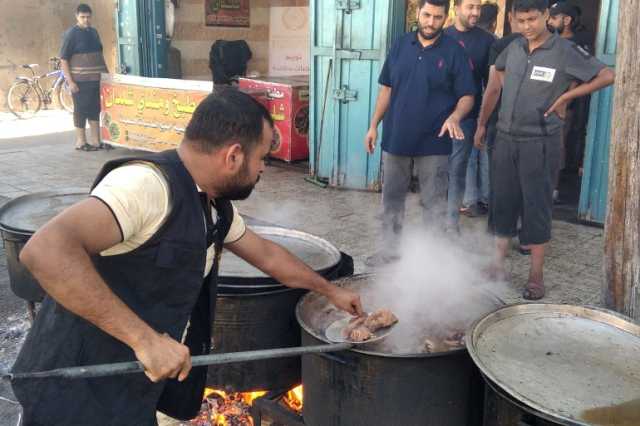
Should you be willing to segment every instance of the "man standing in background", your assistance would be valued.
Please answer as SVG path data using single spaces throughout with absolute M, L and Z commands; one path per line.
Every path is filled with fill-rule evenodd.
M 495 39 L 493 35 L 478 27 L 477 26 L 481 10 L 481 0 L 454 0 L 456 15 L 454 25 L 445 29 L 445 35 L 455 39 L 464 49 L 469 58 L 473 73 L 476 96 L 473 108 L 466 118 L 460 123 L 464 134 L 464 139 L 454 139 L 452 143 L 452 150 L 449 160 L 449 184 L 447 216 L 447 229 L 458 232 L 459 227 L 459 210 L 462 204 L 465 188 L 469 158 L 473 147 L 473 139 L 476 128 L 478 114 L 482 99 L 481 95 L 488 78 L 488 68 L 487 64 L 490 48 Z M 484 203 L 482 209 L 486 214 L 486 205 L 488 201 L 488 168 L 485 166 L 482 180 L 486 183 L 480 196 L 475 196 L 473 201 L 472 212 L 475 215 L 479 214 L 479 202 Z M 478 162 L 477 149 L 473 161 Z
M 588 114 L 589 96 L 574 100 L 568 105 L 563 133 L 560 169 L 555 181 L 554 202 L 559 202 L 559 187 L 561 170 L 569 168 L 576 171 L 582 162 L 583 147 L 585 142 Z M 549 30 L 574 43 L 587 52 L 593 53 L 589 44 L 584 37 L 578 37 L 575 30 L 578 22 L 578 9 L 571 4 L 558 2 L 552 5 L 549 10 L 550 15 L 548 23 Z
M 471 217 L 486 213 L 490 208 L 490 173 L 488 151 L 479 149 L 474 146 L 471 152 L 468 163 L 463 205 L 460 209 L 460 213 L 464 214 Z M 482 29 L 495 36 L 499 7 L 494 3 L 484 3 L 481 7 L 480 16 L 478 20 L 477 26 Z M 491 58 L 491 50 L 490 50 L 488 66 L 492 65 Z M 484 90 L 486 91 L 489 83 L 485 82 Z
M 480 15 L 477 26 L 494 35 L 497 27 L 497 17 L 499 13 L 499 8 L 497 4 L 493 3 L 484 3 L 481 7 Z
M 397 259 L 400 235 L 403 227 L 406 195 L 409 187 L 413 163 L 418 175 L 420 186 L 420 201 L 423 211 L 423 222 L 426 227 L 441 228 L 445 219 L 448 170 L 448 158 L 451 152 L 451 139 L 464 138 L 460 123 L 472 108 L 475 91 L 471 67 L 462 47 L 453 39 L 443 34 L 443 27 L 448 15 L 449 0 L 419 0 L 417 14 L 418 30 L 404 35 L 391 48 L 379 77 L 380 89 L 370 127 L 365 137 L 365 148 L 370 154 L 374 152 L 378 135 L 377 127 L 384 117 L 384 130 L 382 140 L 383 182 L 383 250 L 369 257 L 365 262 L 369 266 L 380 266 Z
M 87 4 L 80 4 L 76 10 L 76 24 L 65 32 L 60 53 L 62 69 L 66 80 L 72 92 L 74 107 L 73 119 L 76 130 L 75 150 L 93 151 L 103 148 L 110 150 L 111 146 L 100 143 L 99 115 L 100 111 L 100 74 L 108 72 L 106 66 L 103 55 L 103 47 L 97 31 L 91 27 L 92 10 Z M 89 121 L 90 141 L 88 144 L 85 132 L 86 121 Z

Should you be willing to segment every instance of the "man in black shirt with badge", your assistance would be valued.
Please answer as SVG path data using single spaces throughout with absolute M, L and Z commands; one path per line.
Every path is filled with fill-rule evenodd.
M 101 148 L 110 149 L 111 147 L 100 142 L 99 130 L 100 96 L 100 74 L 108 72 L 105 63 L 103 55 L 103 47 L 97 31 L 91 27 L 92 10 L 87 4 L 80 4 L 76 10 L 76 25 L 68 29 L 63 36 L 63 44 L 60 52 L 61 66 L 66 80 L 72 92 L 74 107 L 73 119 L 76 130 L 76 139 L 75 150 L 94 151 Z M 89 123 L 91 142 L 87 143 L 85 128 L 87 120 Z
M 494 189 L 493 221 L 497 238 L 497 259 L 489 272 L 493 279 L 506 278 L 504 263 L 511 238 L 518 234 L 517 226 L 518 218 L 522 217 L 522 227 L 519 233 L 520 243 L 531 248 L 531 264 L 529 277 L 522 297 L 531 300 L 541 299 L 545 294 L 543 271 L 545 248 L 551 237 L 552 196 L 555 177 L 559 166 L 561 141 L 567 103 L 612 84 L 614 80 L 614 72 L 579 47 L 548 30 L 549 10 L 547 0 L 514 0 L 513 13 L 523 37 L 513 41 L 496 60 L 495 69 L 503 88 L 497 128 L 498 132 L 491 164 Z M 484 96 L 482 110 L 490 115 L 497 101 L 495 96 Z M 484 130 L 478 129 L 478 137 Z

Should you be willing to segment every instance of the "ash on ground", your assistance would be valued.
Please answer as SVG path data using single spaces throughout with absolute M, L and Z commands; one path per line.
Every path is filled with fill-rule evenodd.
M 6 318 L 4 322 L 0 323 L 0 370 L 7 370 L 11 368 L 23 343 L 30 326 L 30 322 L 26 313 L 12 315 Z

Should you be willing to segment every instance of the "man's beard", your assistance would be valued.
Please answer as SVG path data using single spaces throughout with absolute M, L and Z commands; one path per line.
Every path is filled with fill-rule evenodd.
M 562 22 L 558 28 L 551 26 L 553 25 L 548 25 L 548 29 L 553 33 L 561 34 L 564 32 L 565 28 L 565 24 L 563 23 Z
M 221 198 L 229 200 L 244 200 L 248 198 L 252 192 L 255 186 L 260 181 L 260 174 L 255 182 L 250 182 L 248 178 L 248 170 L 245 166 L 243 168 L 236 177 L 232 178 L 225 186 L 220 193 Z
M 443 30 L 443 27 L 441 27 L 430 34 L 427 34 L 425 31 L 426 27 L 419 26 L 419 30 L 420 34 L 423 38 L 427 40 L 431 40 L 437 38 Z
M 470 22 L 468 17 L 466 17 L 460 16 L 460 21 L 462 24 L 462 26 L 468 30 L 469 30 L 473 29 L 476 25 L 478 19 L 475 20 L 476 23 L 472 24 Z

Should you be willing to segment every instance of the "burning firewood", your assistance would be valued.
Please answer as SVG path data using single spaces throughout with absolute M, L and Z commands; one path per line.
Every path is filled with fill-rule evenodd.
M 229 393 L 220 390 L 206 389 L 204 399 L 203 408 L 196 418 L 188 422 L 188 426 L 254 426 L 250 411 L 250 407 L 254 399 L 262 396 L 267 392 Z

